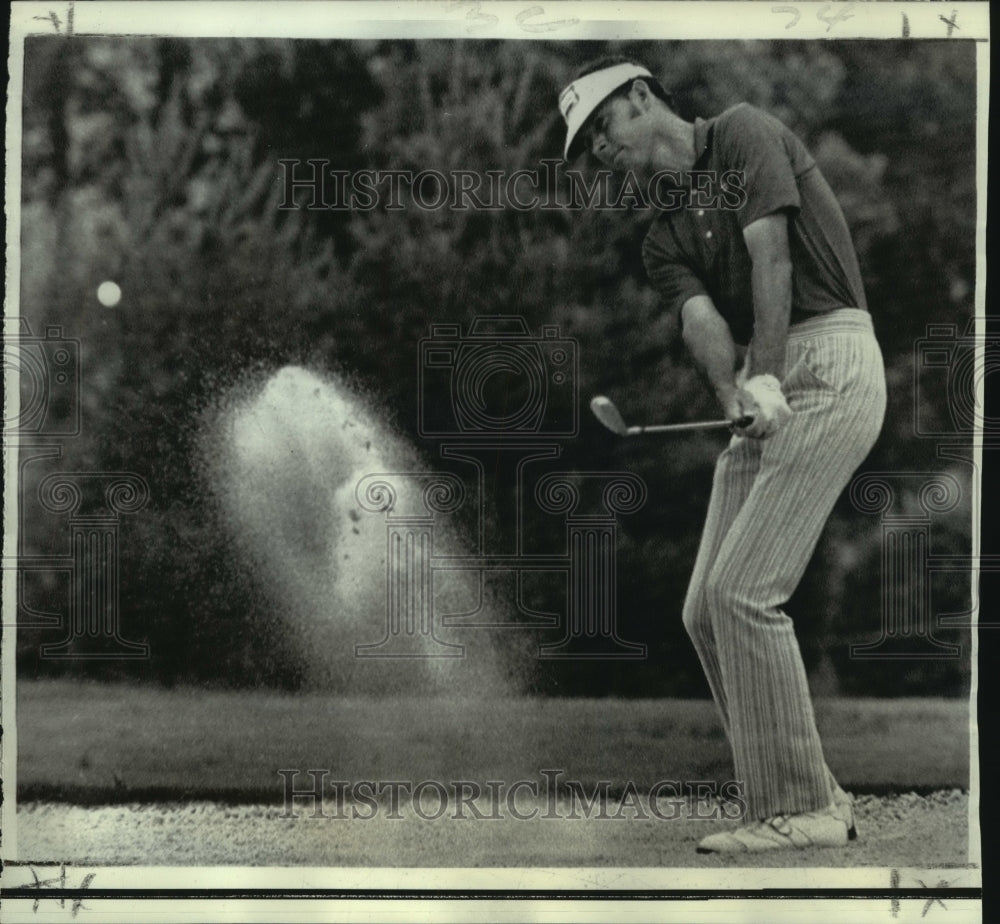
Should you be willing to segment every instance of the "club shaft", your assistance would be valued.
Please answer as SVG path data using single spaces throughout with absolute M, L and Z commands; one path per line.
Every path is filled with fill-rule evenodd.
M 690 422 L 674 424 L 641 426 L 632 426 L 627 429 L 626 435 L 638 435 L 650 433 L 664 433 L 721 429 L 732 427 L 732 422 L 728 420 L 710 421 Z

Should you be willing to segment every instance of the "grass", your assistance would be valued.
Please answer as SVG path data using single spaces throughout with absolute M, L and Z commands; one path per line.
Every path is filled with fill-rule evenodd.
M 329 769 L 329 780 L 486 781 L 540 780 L 541 769 L 560 769 L 570 781 L 611 780 L 613 790 L 631 779 L 641 789 L 660 779 L 725 781 L 732 773 L 729 750 L 711 702 L 691 700 L 391 698 L 185 689 L 62 681 L 20 681 L 17 688 L 18 798 L 52 798 L 86 802 L 198 798 L 280 803 L 283 791 L 278 769 Z M 847 788 L 866 793 L 968 787 L 969 707 L 965 701 L 929 699 L 820 699 L 815 707 L 829 765 Z

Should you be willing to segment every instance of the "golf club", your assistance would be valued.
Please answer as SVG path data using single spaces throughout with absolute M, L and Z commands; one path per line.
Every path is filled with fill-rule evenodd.
M 627 426 L 620 412 L 611 400 L 604 396 L 596 396 L 591 400 L 590 407 L 598 421 L 618 436 L 633 436 L 645 434 L 679 432 L 712 429 L 723 429 L 738 426 L 743 428 L 753 422 L 753 417 L 745 417 L 734 423 L 728 420 L 701 421 L 673 424 L 638 426 Z

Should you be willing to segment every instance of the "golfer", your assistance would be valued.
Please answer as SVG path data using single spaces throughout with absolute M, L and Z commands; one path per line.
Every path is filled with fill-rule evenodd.
M 855 834 L 852 803 L 826 766 L 793 624 L 782 608 L 800 581 L 834 503 L 876 440 L 885 412 L 885 372 L 867 308 L 858 263 L 842 211 L 811 156 L 794 133 L 772 116 L 743 103 L 711 119 L 688 122 L 674 113 L 669 95 L 647 68 L 619 57 L 588 65 L 560 95 L 559 106 L 567 126 L 565 157 L 570 161 L 587 148 L 602 164 L 622 173 L 631 171 L 644 188 L 671 188 L 673 206 L 658 210 L 642 247 L 645 266 L 667 309 L 679 315 L 684 343 L 730 421 L 752 416 L 752 423 L 738 428 L 717 461 L 706 521 L 683 610 L 683 621 L 698 653 L 733 750 L 736 778 L 743 781 L 751 823 L 734 831 L 714 833 L 700 841 L 698 852 L 749 852 L 845 845 Z

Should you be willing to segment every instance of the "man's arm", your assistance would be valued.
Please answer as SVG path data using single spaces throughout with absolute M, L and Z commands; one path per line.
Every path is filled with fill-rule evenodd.
M 710 297 L 703 295 L 690 297 L 683 305 L 681 313 L 683 340 L 698 369 L 703 375 L 714 392 L 728 419 L 734 422 L 746 415 L 752 415 L 756 409 L 752 402 L 746 402 L 735 382 L 736 348 L 728 325 L 716 309 Z
M 769 374 L 782 381 L 785 370 L 785 348 L 792 303 L 792 265 L 789 251 L 787 215 L 782 211 L 757 219 L 744 228 L 743 233 L 752 263 L 751 277 L 754 312 L 754 334 L 746 366 L 747 377 Z
M 785 348 L 791 311 L 792 291 L 792 266 L 789 252 L 787 217 L 783 212 L 768 215 L 753 221 L 743 231 L 752 262 L 751 279 L 754 310 L 754 336 L 739 385 L 735 380 L 736 348 L 728 326 L 708 296 L 696 296 L 687 300 L 682 307 L 683 336 L 686 346 L 715 393 L 728 419 L 735 421 L 744 416 L 754 417 L 754 423 L 740 432 L 755 438 L 766 437 L 780 427 L 790 412 L 779 387 L 785 370 Z M 773 375 L 774 380 L 759 378 Z

